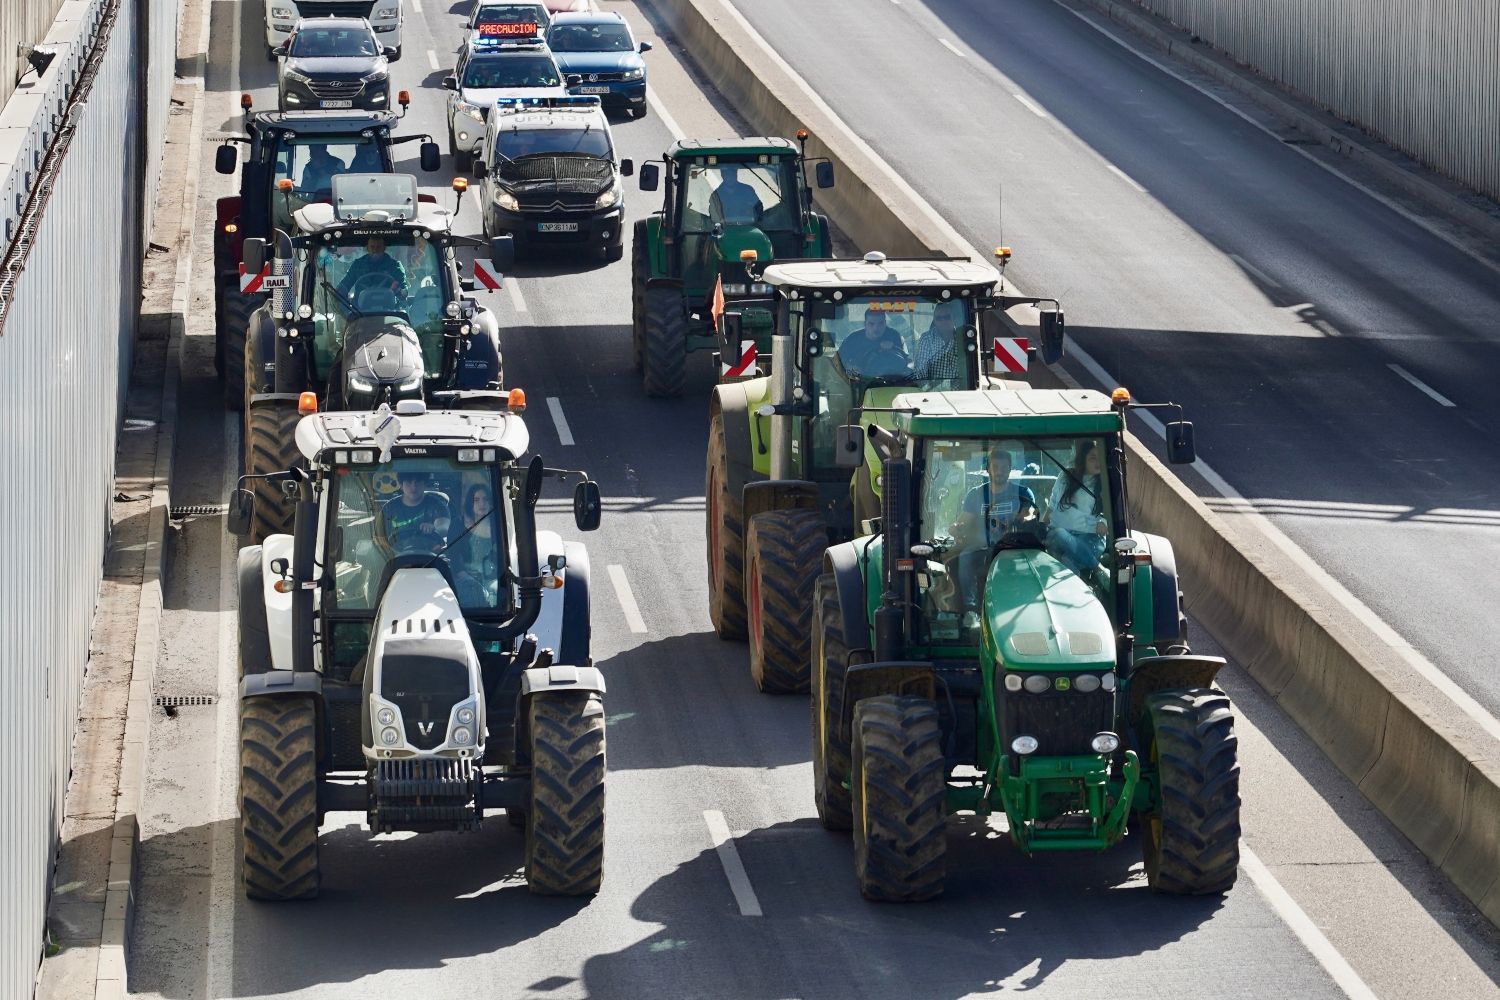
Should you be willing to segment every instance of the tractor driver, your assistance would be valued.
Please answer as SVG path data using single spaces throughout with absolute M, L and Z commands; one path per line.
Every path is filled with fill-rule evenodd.
M 441 495 L 426 491 L 427 474 L 414 470 L 402 469 L 396 474 L 400 490 L 398 495 L 385 503 L 381 513 L 385 537 L 397 554 L 432 551 L 444 544 L 450 523 L 448 504 Z
M 976 610 L 980 582 L 992 548 L 1007 532 L 1016 530 L 1036 518 L 1038 508 L 1034 493 L 1028 486 L 1010 480 L 1013 462 L 1010 452 L 997 444 L 991 448 L 987 456 L 985 481 L 969 489 L 965 495 L 960 513 L 952 529 L 959 551 L 957 579 L 966 610 Z
M 757 223 L 763 209 L 760 199 L 749 185 L 739 179 L 739 166 L 732 163 L 720 164 L 720 182 L 710 197 L 710 212 L 714 219 L 727 225 L 748 225 Z
M 851 333 L 838 348 L 838 361 L 848 375 L 868 378 L 901 375 L 908 373 L 910 364 L 902 345 L 900 335 L 890 328 L 885 311 L 869 305 L 864 313 L 862 330 Z
M 351 295 L 372 287 L 389 289 L 404 301 L 408 290 L 408 281 L 405 267 L 386 251 L 386 242 L 381 236 L 370 236 L 367 242 L 366 252 L 351 265 L 338 286 L 338 293 L 346 299 Z
M 331 191 L 332 180 L 334 176 L 345 172 L 348 168 L 345 162 L 330 153 L 326 144 L 316 143 L 309 146 L 309 158 L 304 166 L 299 187 L 303 192 L 314 193 Z

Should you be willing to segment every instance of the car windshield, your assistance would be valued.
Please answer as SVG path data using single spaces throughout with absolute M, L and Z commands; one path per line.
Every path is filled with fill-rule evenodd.
M 302 251 L 299 275 L 300 301 L 310 302 L 314 313 L 314 361 L 317 371 L 327 373 L 342 346 L 348 321 L 360 315 L 388 315 L 410 323 L 420 340 L 426 371 L 436 372 L 441 361 L 443 309 L 448 300 L 446 272 L 438 248 L 415 231 L 401 230 L 384 237 L 346 237 L 331 244 L 320 245 L 316 252 Z
M 290 56 L 302 58 L 331 57 L 372 57 L 381 53 L 372 33 L 366 28 L 339 28 L 303 27 L 292 36 L 288 49 Z
M 612 22 L 589 24 L 555 24 L 548 34 L 548 45 L 555 52 L 627 52 L 635 50 L 635 46 L 628 29 L 624 24 Z
M 498 132 L 497 149 L 502 156 L 513 160 L 540 154 L 578 154 L 612 159 L 612 152 L 607 132 L 603 129 L 583 128 L 555 129 L 523 129 L 519 127 Z
M 342 610 L 376 611 L 380 580 L 387 563 L 398 554 L 432 554 L 434 565 L 445 566 L 456 587 L 458 599 L 465 609 L 487 610 L 508 607 L 510 595 L 502 593 L 503 553 L 507 551 L 505 505 L 495 500 L 504 495 L 495 467 L 456 462 L 450 458 L 399 458 L 385 464 L 333 467 L 331 500 L 335 514 L 327 544 L 328 560 L 335 566 L 335 605 Z
M 293 137 L 284 135 L 279 139 L 274 156 L 274 180 L 291 179 L 294 188 L 289 196 L 272 190 L 272 222 L 277 229 L 292 230 L 292 214 L 308 203 L 331 200 L 332 177 L 343 172 L 384 173 L 389 169 L 380 145 L 373 139 L 356 134 L 331 137 Z
M 740 163 L 710 156 L 687 165 L 684 195 L 683 226 L 686 231 L 708 232 L 716 224 L 727 226 L 754 226 L 768 232 L 799 229 L 801 221 L 797 208 L 795 160 L 791 157 L 773 158 L 768 156 Z
M 557 69 L 550 57 L 539 55 L 510 55 L 506 56 L 478 56 L 470 60 L 465 69 L 462 86 L 467 89 L 489 89 L 560 86 L 561 82 Z
M 1103 594 L 1110 577 L 1100 569 L 1106 553 L 1111 499 L 1103 471 L 1106 440 L 1096 437 L 997 439 L 930 439 L 922 443 L 918 537 L 934 546 L 929 575 L 932 585 L 922 595 L 932 642 L 975 644 L 983 606 L 983 586 L 994 552 L 1010 548 L 1043 550 Z

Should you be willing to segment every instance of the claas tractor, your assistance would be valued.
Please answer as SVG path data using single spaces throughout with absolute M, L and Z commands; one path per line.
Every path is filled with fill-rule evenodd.
M 763 284 L 747 280 L 742 255 L 753 252 L 759 261 L 831 257 L 831 231 L 827 219 L 813 208 L 807 169 L 812 166 L 818 188 L 834 185 L 833 167 L 826 159 L 809 160 L 805 154 L 806 131 L 798 131 L 798 144 L 783 138 L 744 138 L 718 141 L 678 140 L 668 149 L 662 162 L 642 164 L 638 178 L 642 191 L 663 190 L 663 208 L 634 226 L 632 250 L 632 357 L 649 397 L 679 396 L 684 390 L 687 354 L 700 350 L 722 350 L 714 314 L 727 302 L 746 301 L 771 305 L 774 296 Z M 767 349 L 770 330 L 769 312 L 761 311 L 762 350 Z
M 331 199 L 331 177 L 344 172 L 390 172 L 395 169 L 394 146 L 420 140 L 420 167 L 428 172 L 440 169 L 441 150 L 427 135 L 391 136 L 402 115 L 393 112 L 343 111 L 253 112 L 249 94 L 241 96 L 245 134 L 225 136 L 216 154 L 216 171 L 230 176 L 239 170 L 239 193 L 218 199 L 214 240 L 215 284 L 215 367 L 223 381 L 226 405 L 237 410 L 243 405 L 242 371 L 245 334 L 250 316 L 265 298 L 257 273 L 240 272 L 243 242 L 247 237 L 270 241 L 276 230 L 291 231 L 294 211 L 307 204 Z M 398 96 L 403 113 L 410 100 L 405 90 Z M 242 167 L 237 144 L 247 147 Z
M 504 405 L 502 360 L 495 314 L 468 295 L 479 281 L 496 288 L 513 252 L 507 236 L 485 243 L 453 233 L 454 212 L 418 200 L 416 178 L 403 174 L 344 174 L 331 179 L 332 202 L 305 204 L 292 214 L 293 235 L 279 229 L 272 245 L 253 237 L 244 241 L 245 271 L 262 275 L 270 297 L 250 318 L 244 355 L 245 472 L 254 473 L 284 469 L 299 461 L 293 430 L 308 405 L 303 393 L 312 393 L 319 409 L 366 410 L 407 399 L 430 399 L 437 393 L 456 394 L 467 407 Z M 266 479 L 254 479 L 259 498 L 253 536 L 290 530 L 292 507 Z M 461 276 L 458 249 L 487 247 L 491 256 L 473 261 L 474 278 Z
M 240 550 L 238 562 L 240 820 L 243 886 L 252 900 L 306 899 L 319 892 L 319 827 L 328 812 L 360 812 L 373 833 L 475 830 L 491 811 L 504 810 L 512 824 L 525 826 L 525 880 L 536 894 L 587 895 L 597 892 L 603 875 L 605 751 L 604 680 L 590 659 L 589 558 L 583 545 L 537 528 L 535 510 L 546 477 L 575 476 L 574 521 L 581 531 L 599 526 L 599 488 L 583 474 L 548 469 L 528 451 L 528 430 L 515 412 L 428 411 L 420 399 L 368 411 L 310 414 L 295 427 L 302 465 L 262 476 L 276 480 L 296 504 L 293 530 Z M 231 497 L 228 524 L 235 534 L 248 531 L 256 493 L 240 487 Z
M 1134 819 L 1151 889 L 1176 894 L 1222 893 L 1235 882 L 1239 849 L 1238 762 L 1232 707 L 1213 681 L 1224 660 L 1190 652 L 1170 541 L 1130 527 L 1124 435 L 1129 393 L 1019 389 L 898 395 L 888 403 L 893 428 L 850 423 L 839 431 L 846 463 L 859 462 L 861 440 L 873 440 L 881 454 L 882 500 L 877 532 L 827 548 L 816 582 L 811 719 L 815 802 L 824 827 L 852 831 L 859 891 L 873 901 L 917 901 L 943 891 L 947 817 L 952 813 L 1003 814 L 1010 838 L 1027 855 L 1056 851 L 1103 851 L 1123 840 Z M 1193 461 L 1192 427 L 1180 417 L 1166 425 L 1169 462 Z
M 879 511 L 879 459 L 872 447 L 864 450 L 866 462 L 851 473 L 836 450 L 836 432 L 861 405 L 870 423 L 886 419 L 879 411 L 897 394 L 912 390 L 961 390 L 1008 383 L 991 370 L 996 339 L 1004 337 L 1001 312 L 1019 305 L 1042 305 L 1039 356 L 1049 364 L 1062 357 L 1064 318 L 1057 301 L 1007 294 L 997 272 L 984 263 L 945 258 L 895 259 L 873 251 L 855 260 L 794 261 L 748 266 L 748 278 L 771 291 L 769 311 L 775 319 L 767 375 L 716 384 L 711 394 L 705 502 L 710 616 L 720 638 L 749 640 L 751 677 L 759 690 L 772 693 L 807 692 L 810 681 L 809 642 L 813 584 L 825 545 L 859 535 Z M 747 340 L 739 325 L 744 311 L 731 307 L 721 318 L 727 342 Z

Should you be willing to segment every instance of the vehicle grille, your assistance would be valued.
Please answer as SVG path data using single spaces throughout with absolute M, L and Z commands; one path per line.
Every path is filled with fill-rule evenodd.
M 314 78 L 307 87 L 317 98 L 326 100 L 353 99 L 360 95 L 364 87 L 363 81 L 357 78 L 350 79 L 324 78 Z
M 459 759 L 405 759 L 376 761 L 370 773 L 372 804 L 368 822 L 373 830 L 444 827 L 470 830 L 479 824 L 481 814 L 478 804 L 478 774 L 471 759 Z
M 1018 735 L 1031 735 L 1039 741 L 1037 756 L 1089 754 L 1091 738 L 1101 732 L 1115 730 L 1114 693 L 1099 690 L 1085 694 L 1073 691 L 1039 693 L 1001 691 L 999 708 L 1002 743 L 1007 752 L 1011 741 Z
M 583 83 L 608 82 L 615 82 L 622 81 L 626 78 L 623 72 L 603 72 L 599 73 L 582 74 Z
M 295 0 L 300 17 L 342 16 L 370 19 L 374 4 L 374 0 Z
M 383 664 L 381 678 L 382 696 L 400 709 L 408 746 L 422 750 L 434 749 L 446 741 L 449 718 L 454 705 L 470 696 L 468 671 L 462 662 L 423 656 L 388 656 Z
M 581 193 L 561 192 L 550 188 L 544 192 L 534 192 L 530 194 L 518 194 L 517 199 L 521 212 L 532 213 L 546 213 L 555 212 L 572 213 L 592 211 L 598 198 L 598 192 Z

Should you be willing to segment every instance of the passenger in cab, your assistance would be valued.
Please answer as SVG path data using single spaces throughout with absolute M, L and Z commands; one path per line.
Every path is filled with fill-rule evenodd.
M 466 491 L 463 506 L 464 534 L 447 555 L 454 570 L 461 602 L 465 605 L 494 605 L 494 590 L 497 586 L 497 562 L 496 533 L 493 528 L 493 498 L 490 488 L 485 485 L 473 485 Z
M 915 347 L 913 366 L 914 378 L 921 383 L 962 378 L 964 374 L 964 365 L 959 327 L 962 317 L 962 307 L 959 302 L 940 302 L 933 310 L 931 325 L 919 338 Z

